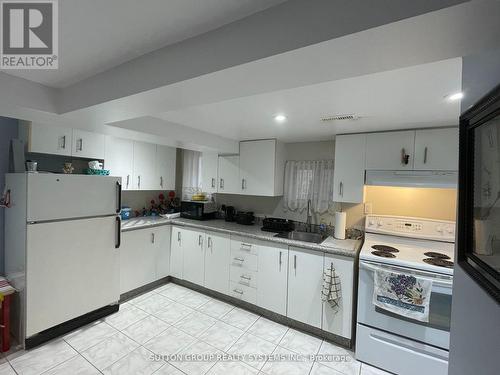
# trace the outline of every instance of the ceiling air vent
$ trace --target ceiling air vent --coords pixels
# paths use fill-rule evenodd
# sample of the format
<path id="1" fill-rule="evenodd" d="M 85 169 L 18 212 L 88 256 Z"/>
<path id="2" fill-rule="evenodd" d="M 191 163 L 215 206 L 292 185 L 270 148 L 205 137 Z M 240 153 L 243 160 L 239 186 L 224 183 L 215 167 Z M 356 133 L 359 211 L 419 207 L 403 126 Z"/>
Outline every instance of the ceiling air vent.
<path id="1" fill-rule="evenodd" d="M 321 121 L 325 122 L 334 121 L 354 120 L 360 119 L 358 118 L 360 117 L 354 114 L 338 114 L 340 115 L 335 115 L 327 117 L 321 118 Z"/>

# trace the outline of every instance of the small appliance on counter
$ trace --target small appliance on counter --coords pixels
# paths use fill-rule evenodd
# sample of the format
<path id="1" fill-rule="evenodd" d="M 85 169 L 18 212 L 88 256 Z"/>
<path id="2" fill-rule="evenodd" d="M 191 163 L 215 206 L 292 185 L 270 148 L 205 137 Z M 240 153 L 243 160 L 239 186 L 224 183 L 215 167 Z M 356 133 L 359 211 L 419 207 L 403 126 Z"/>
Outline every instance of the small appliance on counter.
<path id="1" fill-rule="evenodd" d="M 241 211 L 237 213 L 235 218 L 236 222 L 237 223 L 243 225 L 253 225 L 255 221 L 255 217 L 253 212 L 247 212 Z"/>
<path id="2" fill-rule="evenodd" d="M 229 222 L 233 222 L 236 221 L 236 211 L 234 207 L 232 206 L 226 206 L 225 211 L 225 221 Z"/>
<path id="3" fill-rule="evenodd" d="M 197 220 L 204 220 L 215 219 L 217 210 L 215 203 L 211 201 L 181 201 L 181 212 L 180 217 Z"/>
<path id="4" fill-rule="evenodd" d="M 293 222 L 285 219 L 279 218 L 266 218 L 264 219 L 263 220 L 263 226 L 261 229 L 262 231 L 275 232 L 289 232 L 293 230 L 294 230 L 294 226 Z"/>
<path id="5" fill-rule="evenodd" d="M 122 206 L 121 208 L 120 215 L 122 220 L 125 220 L 130 219 L 132 211 L 132 210 L 130 207 L 126 206 Z"/>

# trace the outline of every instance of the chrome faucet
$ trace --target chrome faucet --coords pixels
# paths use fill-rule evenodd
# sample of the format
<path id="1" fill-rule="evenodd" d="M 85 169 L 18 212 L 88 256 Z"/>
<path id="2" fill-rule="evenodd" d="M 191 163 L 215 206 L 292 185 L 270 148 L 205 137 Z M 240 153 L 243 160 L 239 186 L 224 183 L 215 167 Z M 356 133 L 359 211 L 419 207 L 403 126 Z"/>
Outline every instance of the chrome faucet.
<path id="1" fill-rule="evenodd" d="M 306 227 L 306 231 L 311 232 L 312 230 L 312 220 L 311 203 L 311 199 L 308 199 L 307 206 L 307 212 Z"/>

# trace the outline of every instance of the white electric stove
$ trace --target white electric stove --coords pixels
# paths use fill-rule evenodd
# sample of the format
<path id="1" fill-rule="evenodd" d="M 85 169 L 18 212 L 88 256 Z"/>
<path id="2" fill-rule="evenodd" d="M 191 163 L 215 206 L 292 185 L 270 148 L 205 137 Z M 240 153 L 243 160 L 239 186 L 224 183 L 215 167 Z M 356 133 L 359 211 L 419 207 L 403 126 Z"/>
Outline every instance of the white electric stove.
<path id="1" fill-rule="evenodd" d="M 365 240 L 360 252 L 356 349 L 356 357 L 361 361 L 397 374 L 414 375 L 425 373 L 436 375 L 447 375 L 454 258 L 455 222 L 410 217 L 367 215 L 365 225 Z M 372 303 L 374 288 L 374 273 L 377 269 L 406 274 L 432 281 L 432 290 L 429 308 L 429 322 L 421 322 L 391 313 L 377 307 Z"/>

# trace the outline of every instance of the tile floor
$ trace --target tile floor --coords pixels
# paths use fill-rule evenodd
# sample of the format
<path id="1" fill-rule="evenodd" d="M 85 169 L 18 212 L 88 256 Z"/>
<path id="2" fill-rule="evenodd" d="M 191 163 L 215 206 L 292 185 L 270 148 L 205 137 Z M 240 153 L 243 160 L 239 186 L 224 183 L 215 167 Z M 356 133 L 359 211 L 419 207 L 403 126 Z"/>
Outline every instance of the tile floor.
<path id="1" fill-rule="evenodd" d="M 380 375 L 389 374 L 356 361 L 351 352 L 315 337 L 300 332 L 241 309 L 177 285 L 169 283 L 123 304 L 119 312 L 86 326 L 30 351 L 19 351 L 0 358 L 0 375 L 42 375 L 133 374 L 180 375 L 184 374 L 233 375 L 277 375 L 281 374 L 292 375 Z M 317 355 L 313 360 L 308 355 Z"/>

